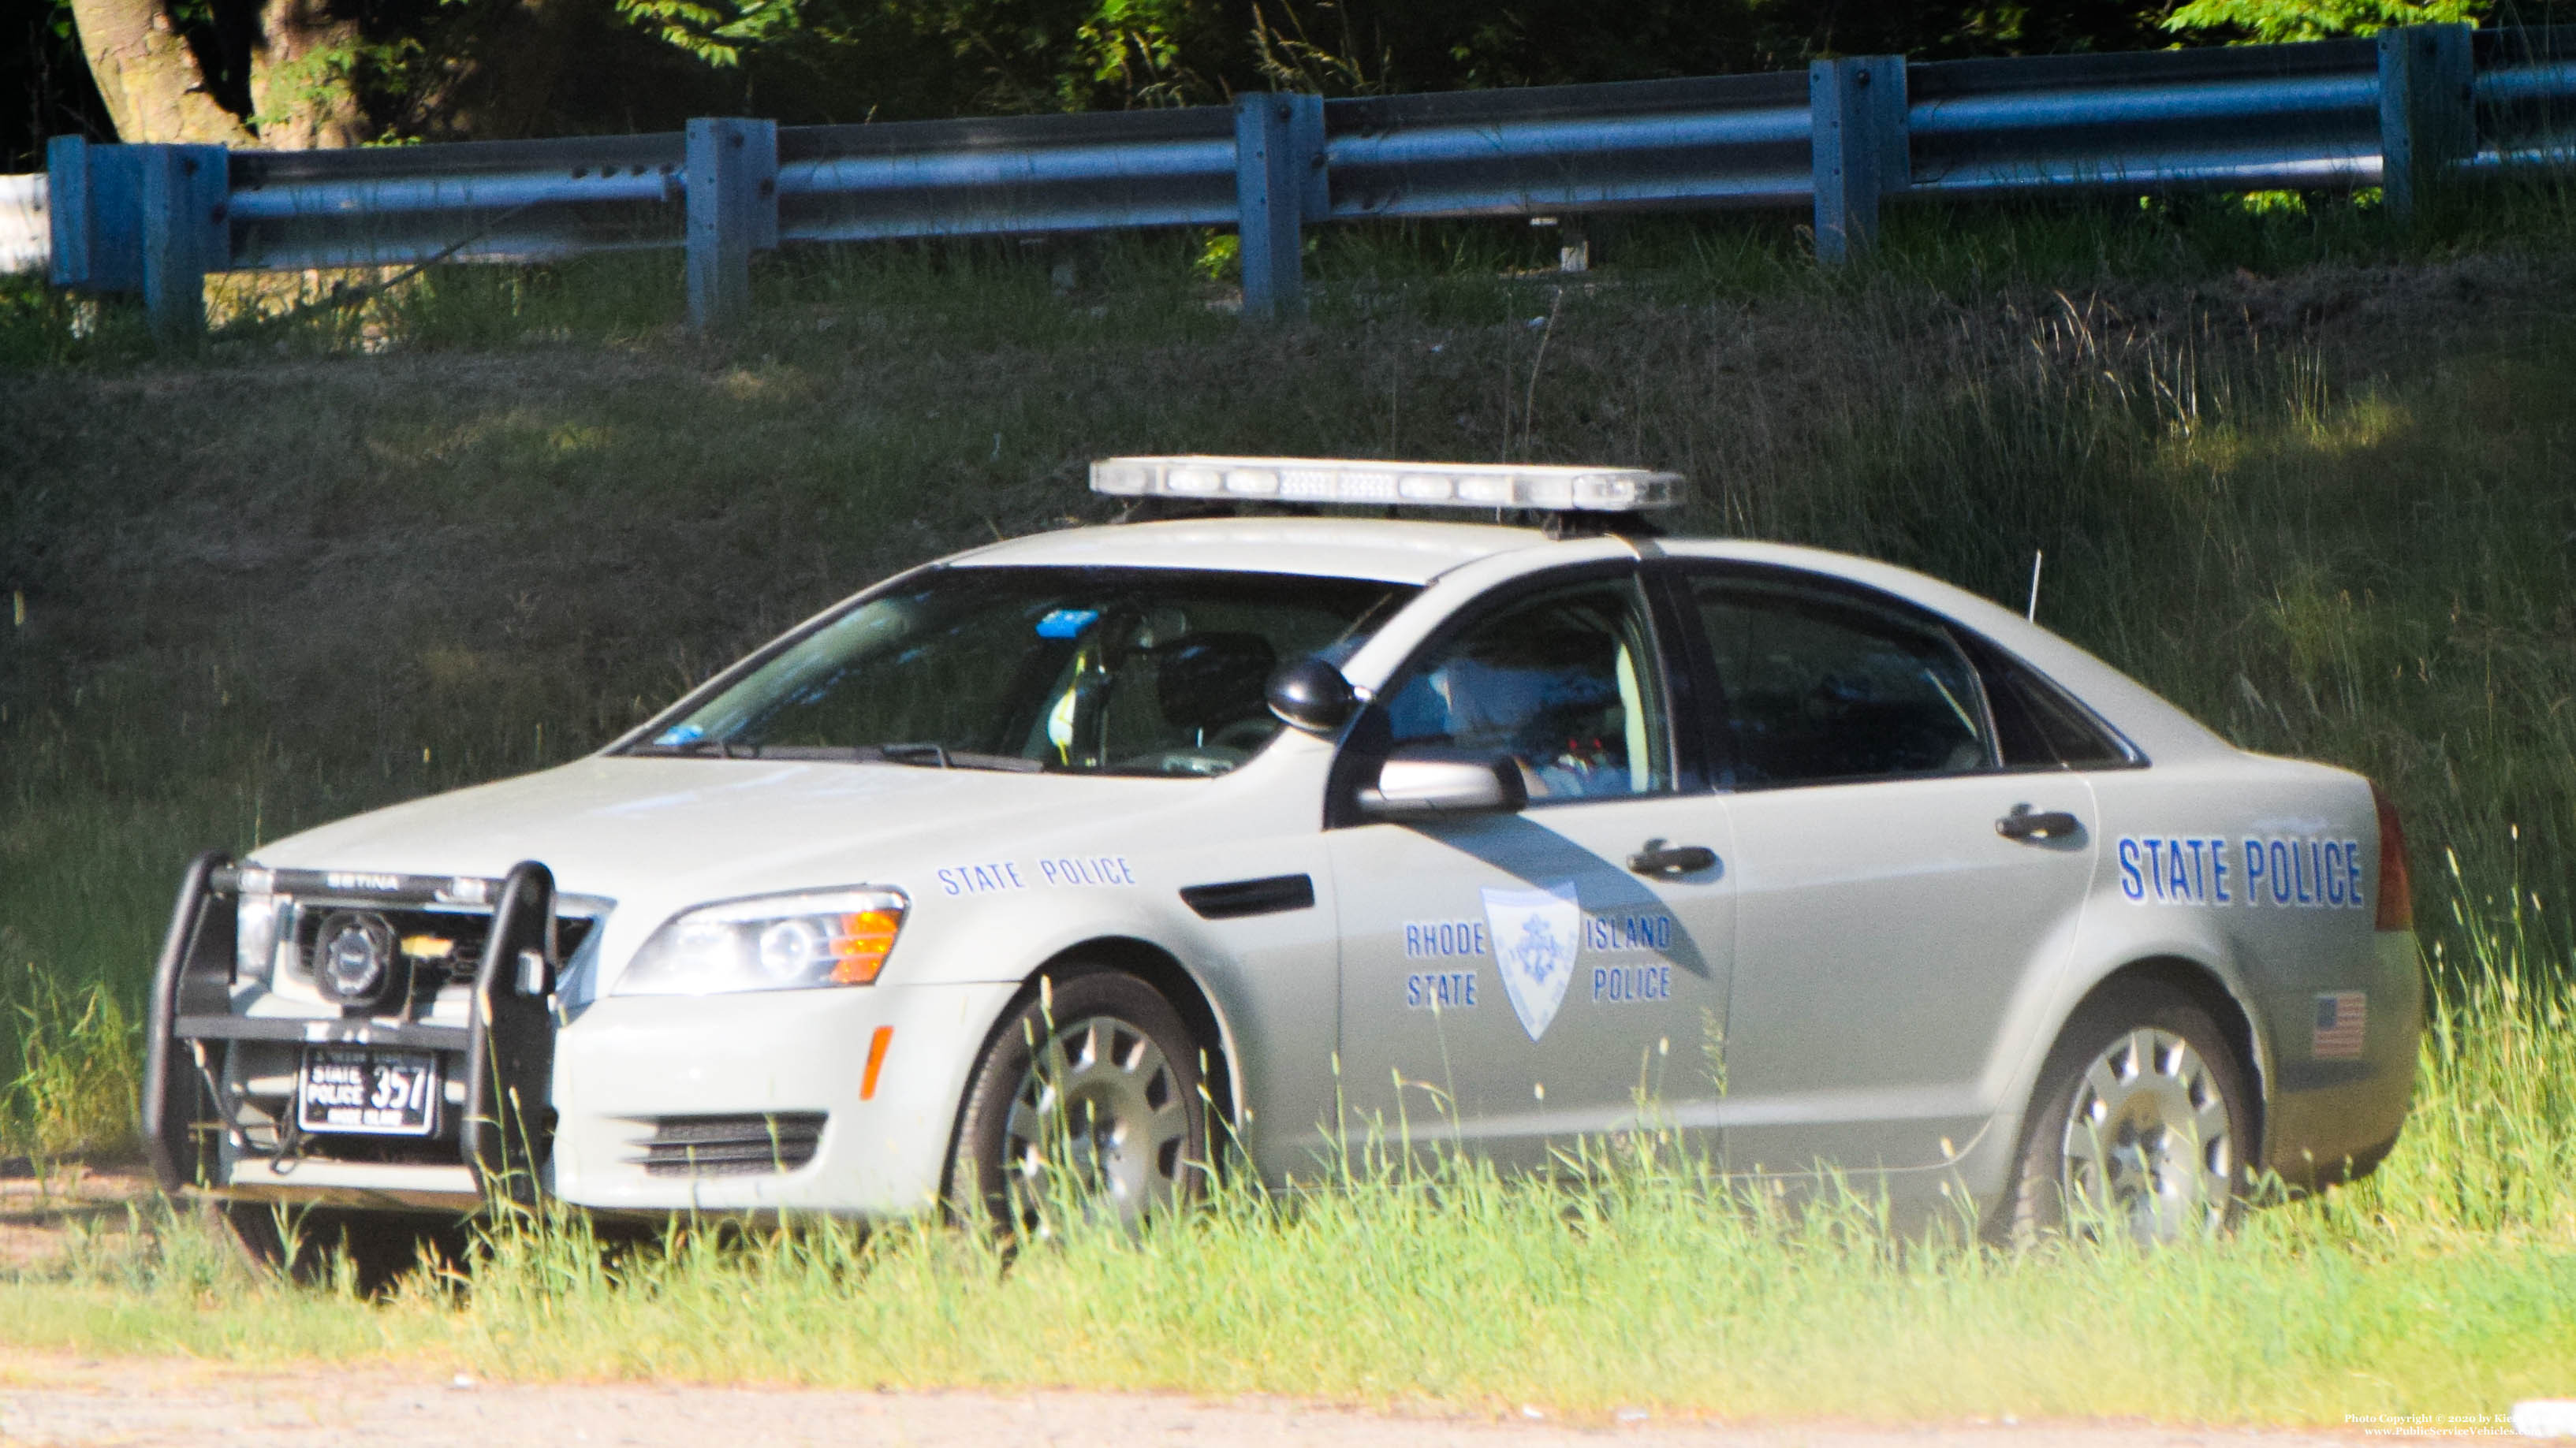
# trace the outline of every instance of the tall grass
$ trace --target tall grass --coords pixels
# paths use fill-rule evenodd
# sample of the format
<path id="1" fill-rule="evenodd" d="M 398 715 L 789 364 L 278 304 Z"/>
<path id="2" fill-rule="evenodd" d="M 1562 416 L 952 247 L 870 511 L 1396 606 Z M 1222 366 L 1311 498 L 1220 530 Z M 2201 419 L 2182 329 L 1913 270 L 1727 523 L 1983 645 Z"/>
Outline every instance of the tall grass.
<path id="1" fill-rule="evenodd" d="M 581 1218 L 505 1215 L 487 1229 L 471 1279 L 424 1270 L 371 1307 L 349 1281 L 303 1289 L 248 1275 L 189 1221 L 90 1242 L 0 1291 L 0 1343 L 79 1350 L 178 1350 L 264 1363 L 299 1357 L 385 1358 L 500 1377 L 760 1381 L 859 1387 L 1127 1386 L 1204 1394 L 1279 1393 L 1435 1411 L 1510 1412 L 1525 1404 L 1587 1420 L 1629 1409 L 1738 1418 L 1831 1413 L 1865 1420 L 2081 1417 L 2341 1425 L 2377 1414 L 2498 1419 L 2516 1399 L 2564 1394 L 2576 1365 L 2576 1049 L 2564 971 L 2519 957 L 2536 942 L 2507 923 L 2486 923 L 2423 1044 L 2421 1104 L 2395 1157 L 2363 1185 L 2254 1212 L 2236 1235 L 2143 1252 L 2117 1237 L 2000 1255 L 1954 1234 L 1898 1241 L 1866 1195 L 1832 1192 L 1798 1210 L 1724 1179 L 1651 1132 L 1596 1144 L 1552 1179 L 1506 1179 L 1456 1158 L 1416 1175 L 1381 1164 L 1409 1156 L 1353 1149 L 1339 1172 L 1284 1200 L 1227 1181 L 1203 1207 L 1133 1235 L 1078 1226 L 1012 1255 L 973 1233 L 915 1223 L 869 1233 L 829 1221 L 753 1230 L 680 1225 L 644 1246 L 607 1250 Z"/>
<path id="2" fill-rule="evenodd" d="M 0 977 L 0 1010 L 6 1010 L 17 1047 L 17 1070 L 0 1095 L 0 1138 L 40 1160 L 100 1145 L 98 1123 L 120 1123 L 132 1111 L 137 1095 L 140 1062 L 134 1050 L 134 1025 L 116 991 L 71 989 L 30 962 Z M 16 945 L 14 935 L 0 927 L 0 946 Z M 105 1144 L 122 1144 L 110 1133 Z"/>
<path id="3" fill-rule="evenodd" d="M 2434 888 L 2445 889 L 2453 929 L 2439 943 L 2432 964 L 2435 986 L 2423 1047 L 2424 1062 L 2405 1132 L 2406 1148 L 2359 1188 L 2332 1199 L 2333 1219 L 2343 1231 L 2473 1248 L 2499 1237 L 2576 1245 L 2576 974 L 2567 931 L 2546 929 L 2542 899 L 2509 875 L 2502 898 L 2475 888 L 2448 853 Z M 2576 1366 L 2576 1341 L 2562 1344 Z"/>

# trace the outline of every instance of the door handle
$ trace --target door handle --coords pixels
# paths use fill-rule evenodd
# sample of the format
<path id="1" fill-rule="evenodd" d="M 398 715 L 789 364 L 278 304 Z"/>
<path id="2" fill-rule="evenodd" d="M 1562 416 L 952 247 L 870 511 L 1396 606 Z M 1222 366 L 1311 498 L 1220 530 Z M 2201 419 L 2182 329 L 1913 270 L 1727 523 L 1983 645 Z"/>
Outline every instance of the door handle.
<path id="1" fill-rule="evenodd" d="M 1641 850 L 1627 858 L 1627 869 L 1643 875 L 1673 877 L 1697 873 L 1715 868 L 1719 861 L 1716 853 L 1709 848 L 1693 845 L 1669 845 L 1659 837 L 1649 839 Z"/>
<path id="2" fill-rule="evenodd" d="M 2008 839 L 2024 842 L 2043 842 L 2073 838 L 2081 832 L 2081 823 L 2073 814 L 2062 811 L 2034 811 L 2028 803 L 2017 803 L 2011 812 L 1994 823 L 1998 834 Z"/>

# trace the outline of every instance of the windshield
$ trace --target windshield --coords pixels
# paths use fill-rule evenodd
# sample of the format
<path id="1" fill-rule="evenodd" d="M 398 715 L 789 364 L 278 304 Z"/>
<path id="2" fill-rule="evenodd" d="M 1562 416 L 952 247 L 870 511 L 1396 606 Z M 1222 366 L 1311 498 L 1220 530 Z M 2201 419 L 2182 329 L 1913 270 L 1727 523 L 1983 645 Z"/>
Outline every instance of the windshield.
<path id="1" fill-rule="evenodd" d="M 1220 775 L 1253 757 L 1282 727 L 1266 706 L 1265 683 L 1277 665 L 1311 655 L 1344 660 L 1415 589 L 1363 580 L 1151 569 L 941 568 L 830 618 L 628 753 L 743 758 L 832 758 L 918 765 L 1185 777 Z"/>

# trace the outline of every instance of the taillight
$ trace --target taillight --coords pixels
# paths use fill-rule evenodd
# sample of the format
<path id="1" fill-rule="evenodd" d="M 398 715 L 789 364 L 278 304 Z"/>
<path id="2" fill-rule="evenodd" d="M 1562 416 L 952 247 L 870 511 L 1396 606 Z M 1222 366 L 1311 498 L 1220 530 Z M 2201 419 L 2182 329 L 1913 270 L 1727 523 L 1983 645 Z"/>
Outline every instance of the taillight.
<path id="1" fill-rule="evenodd" d="M 2379 864 L 2375 927 L 2378 931 L 2412 931 L 2411 879 L 2404 830 L 2393 804 L 2374 782 L 2371 787 L 2379 828 Z"/>

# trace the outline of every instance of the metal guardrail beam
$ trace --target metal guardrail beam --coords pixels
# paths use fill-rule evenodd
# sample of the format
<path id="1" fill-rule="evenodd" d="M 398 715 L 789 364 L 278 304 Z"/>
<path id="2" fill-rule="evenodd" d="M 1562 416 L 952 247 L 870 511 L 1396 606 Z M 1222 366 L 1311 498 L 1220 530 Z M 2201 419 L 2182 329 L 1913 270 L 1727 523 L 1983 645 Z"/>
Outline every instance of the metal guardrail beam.
<path id="1" fill-rule="evenodd" d="M 229 212 L 232 268 L 266 270 L 415 264 L 441 258 L 465 261 L 536 261 L 584 253 L 683 246 L 684 136 L 673 133 L 324 151 L 232 153 Z"/>
<path id="2" fill-rule="evenodd" d="M 2472 35 L 2473 103 L 2477 152 L 2459 164 L 2461 170 L 2473 173 L 2534 167 L 2562 168 L 2576 163 L 2576 25 L 2511 31 L 2479 31 Z"/>
<path id="3" fill-rule="evenodd" d="M 216 157 L 217 186 L 165 166 L 161 147 L 96 147 L 65 137 L 49 149 L 51 274 L 60 285 L 156 293 L 173 336 L 187 332 L 185 268 L 270 270 L 461 261 L 524 261 L 620 249 L 686 247 L 693 321 L 720 326 L 747 307 L 749 257 L 779 244 L 1090 231 L 1180 225 L 1236 226 L 1242 234 L 1247 315 L 1295 314 L 1301 229 L 1324 222 L 1751 206 L 1812 208 L 1820 260 L 1832 263 L 1867 248 L 1883 201 L 2035 192 L 2385 188 L 2401 217 L 2451 176 L 2576 163 L 2576 27 L 2496 31 L 2434 26 L 2387 32 L 2377 40 L 1908 64 L 1901 56 L 1854 57 L 1795 73 L 1351 99 L 1247 95 L 1235 107 L 820 127 L 700 120 L 681 133 Z"/>
<path id="4" fill-rule="evenodd" d="M 1174 225 L 1233 225 L 1237 219 L 1236 124 L 1231 107 L 1205 107 L 1146 112 L 788 128 L 780 131 L 780 219 L 782 240 L 804 242 L 1064 232 Z"/>
<path id="5" fill-rule="evenodd" d="M 1911 73 L 1912 191 L 1934 195 L 2077 189 L 2200 189 L 2348 188 L 2376 183 L 2380 142 L 2377 61 L 2368 41 L 2307 44 L 1919 65 Z"/>
<path id="6" fill-rule="evenodd" d="M 1601 210 L 1804 205 L 1811 196 L 1810 109 L 1806 78 L 1794 73 L 1326 101 L 1325 108 L 1329 216 L 1337 221 L 1389 217 L 1456 217 Z"/>

